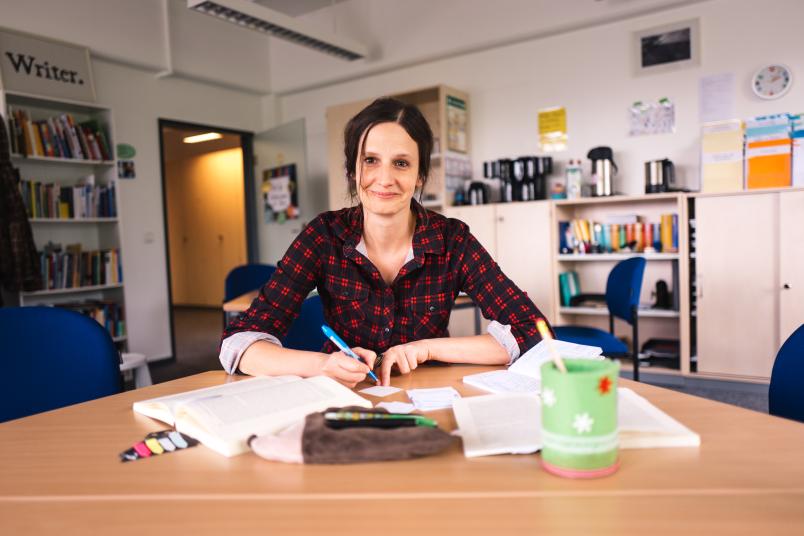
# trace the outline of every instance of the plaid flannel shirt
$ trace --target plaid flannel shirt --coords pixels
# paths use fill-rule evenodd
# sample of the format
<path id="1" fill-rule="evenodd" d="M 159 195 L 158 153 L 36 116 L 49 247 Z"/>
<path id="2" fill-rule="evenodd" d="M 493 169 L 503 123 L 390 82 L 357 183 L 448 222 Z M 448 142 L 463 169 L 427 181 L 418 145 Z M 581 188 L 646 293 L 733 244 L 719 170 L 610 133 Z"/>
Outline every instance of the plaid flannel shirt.
<path id="1" fill-rule="evenodd" d="M 323 304 L 325 320 L 350 347 L 364 347 L 380 353 L 393 346 L 422 339 L 448 336 L 448 322 L 454 301 L 461 290 L 469 295 L 480 308 L 485 317 L 494 321 L 488 330 L 508 351 L 512 361 L 540 341 L 535 319 L 544 317 L 528 296 L 504 275 L 497 264 L 471 233 L 465 223 L 426 210 L 413 200 L 412 205 L 417 220 L 412 243 L 412 255 L 389 286 L 365 254 L 362 239 L 362 208 L 354 207 L 323 213 L 313 220 L 294 240 L 271 278 L 263 287 L 249 308 L 227 326 L 222 336 L 221 361 L 230 374 L 235 372 L 242 354 L 250 344 L 261 339 L 279 343 L 298 314 L 302 302 L 313 288 L 317 288 Z M 338 350 L 328 340 L 322 350 L 327 354 Z"/>

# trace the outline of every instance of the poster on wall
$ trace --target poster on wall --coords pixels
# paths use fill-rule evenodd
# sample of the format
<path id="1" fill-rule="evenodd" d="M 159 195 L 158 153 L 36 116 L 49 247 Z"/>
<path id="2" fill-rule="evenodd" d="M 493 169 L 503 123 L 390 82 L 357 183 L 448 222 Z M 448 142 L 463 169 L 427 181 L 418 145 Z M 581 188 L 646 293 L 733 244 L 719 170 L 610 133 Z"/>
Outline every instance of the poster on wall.
<path id="1" fill-rule="evenodd" d="M 288 220 L 299 218 L 296 164 L 289 164 L 282 166 L 263 170 L 261 190 L 264 219 L 264 223 L 283 223 Z"/>
<path id="2" fill-rule="evenodd" d="M 543 109 L 538 112 L 539 143 L 542 151 L 547 152 L 557 152 L 566 150 L 568 139 L 566 117 L 566 109 L 562 107 Z"/>
<path id="3" fill-rule="evenodd" d="M 675 131 L 675 107 L 673 102 L 666 98 L 662 98 L 657 103 L 644 103 L 640 101 L 635 102 L 629 109 L 629 136 L 637 136 L 670 133 Z"/>
<path id="4" fill-rule="evenodd" d="M 465 100 L 447 94 L 447 150 L 463 153 L 467 153 L 468 148 L 467 144 L 468 114 Z"/>
<path id="5" fill-rule="evenodd" d="M 0 86 L 5 91 L 13 91 L 29 94 L 89 102 L 94 102 L 96 99 L 89 52 L 87 48 L 42 37 L 0 29 Z"/>

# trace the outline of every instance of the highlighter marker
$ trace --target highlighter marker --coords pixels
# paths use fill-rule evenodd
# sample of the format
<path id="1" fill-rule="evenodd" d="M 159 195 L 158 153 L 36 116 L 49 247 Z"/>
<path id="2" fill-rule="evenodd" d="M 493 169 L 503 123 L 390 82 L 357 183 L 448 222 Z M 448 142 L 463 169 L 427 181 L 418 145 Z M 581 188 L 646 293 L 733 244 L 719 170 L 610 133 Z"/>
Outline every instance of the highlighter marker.
<path id="1" fill-rule="evenodd" d="M 154 454 L 158 455 L 164 453 L 164 450 L 159 443 L 155 438 L 148 438 L 144 441 L 149 450 Z"/>
<path id="2" fill-rule="evenodd" d="M 188 448 L 188 444 L 185 440 L 182 435 L 175 431 L 171 431 L 168 435 L 169 439 L 173 442 L 174 445 L 180 449 Z"/>
<path id="3" fill-rule="evenodd" d="M 151 450 L 149 449 L 143 441 L 141 441 L 132 446 L 133 448 L 140 457 L 150 457 L 152 454 Z"/>
<path id="4" fill-rule="evenodd" d="M 167 452 L 172 452 L 176 450 L 176 446 L 166 437 L 156 437 L 157 440 L 162 448 Z"/>

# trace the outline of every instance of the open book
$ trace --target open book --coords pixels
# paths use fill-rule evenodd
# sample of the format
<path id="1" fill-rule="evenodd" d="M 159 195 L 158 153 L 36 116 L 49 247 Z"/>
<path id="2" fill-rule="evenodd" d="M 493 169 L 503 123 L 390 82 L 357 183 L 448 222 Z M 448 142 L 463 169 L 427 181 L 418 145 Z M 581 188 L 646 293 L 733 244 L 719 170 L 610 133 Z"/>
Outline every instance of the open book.
<path id="1" fill-rule="evenodd" d="M 463 443 L 465 457 L 472 457 L 499 454 L 519 454 L 536 452 L 542 448 L 541 427 L 541 408 L 539 398 L 534 394 L 500 394 L 460 398 L 453 403 L 453 410 Z M 628 388 L 618 388 L 618 423 L 620 448 L 696 447 L 700 445 L 700 436 L 683 425 Z"/>
<path id="2" fill-rule="evenodd" d="M 209 448 L 226 456 L 234 456 L 249 450 L 246 441 L 252 435 L 272 434 L 302 419 L 308 414 L 331 407 L 356 406 L 371 408 L 373 404 L 331 378 L 323 376 L 302 379 L 297 376 L 280 376 L 276 377 L 257 377 L 226 384 L 133 403 L 133 411 L 175 426 L 178 431 L 197 439 Z"/>
<path id="3" fill-rule="evenodd" d="M 540 369 L 542 364 L 552 359 L 547 342 L 543 340 L 519 357 L 507 370 L 499 370 L 466 376 L 462 379 L 464 383 L 493 393 L 538 393 L 540 389 Z M 582 358 L 597 359 L 602 355 L 602 348 L 556 340 L 552 342 L 561 356 L 567 358 Z"/>

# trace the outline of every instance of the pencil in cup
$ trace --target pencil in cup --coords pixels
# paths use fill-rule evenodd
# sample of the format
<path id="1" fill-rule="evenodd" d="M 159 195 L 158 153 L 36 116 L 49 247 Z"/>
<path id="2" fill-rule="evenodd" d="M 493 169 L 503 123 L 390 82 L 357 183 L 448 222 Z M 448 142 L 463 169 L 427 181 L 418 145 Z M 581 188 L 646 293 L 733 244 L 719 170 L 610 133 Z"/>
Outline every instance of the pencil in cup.
<path id="1" fill-rule="evenodd" d="M 556 366 L 562 373 L 566 373 L 567 371 L 566 367 L 554 344 L 554 340 L 550 332 L 544 319 L 539 318 L 536 322 L 536 325 L 540 335 L 547 345 L 553 361 Z"/>

